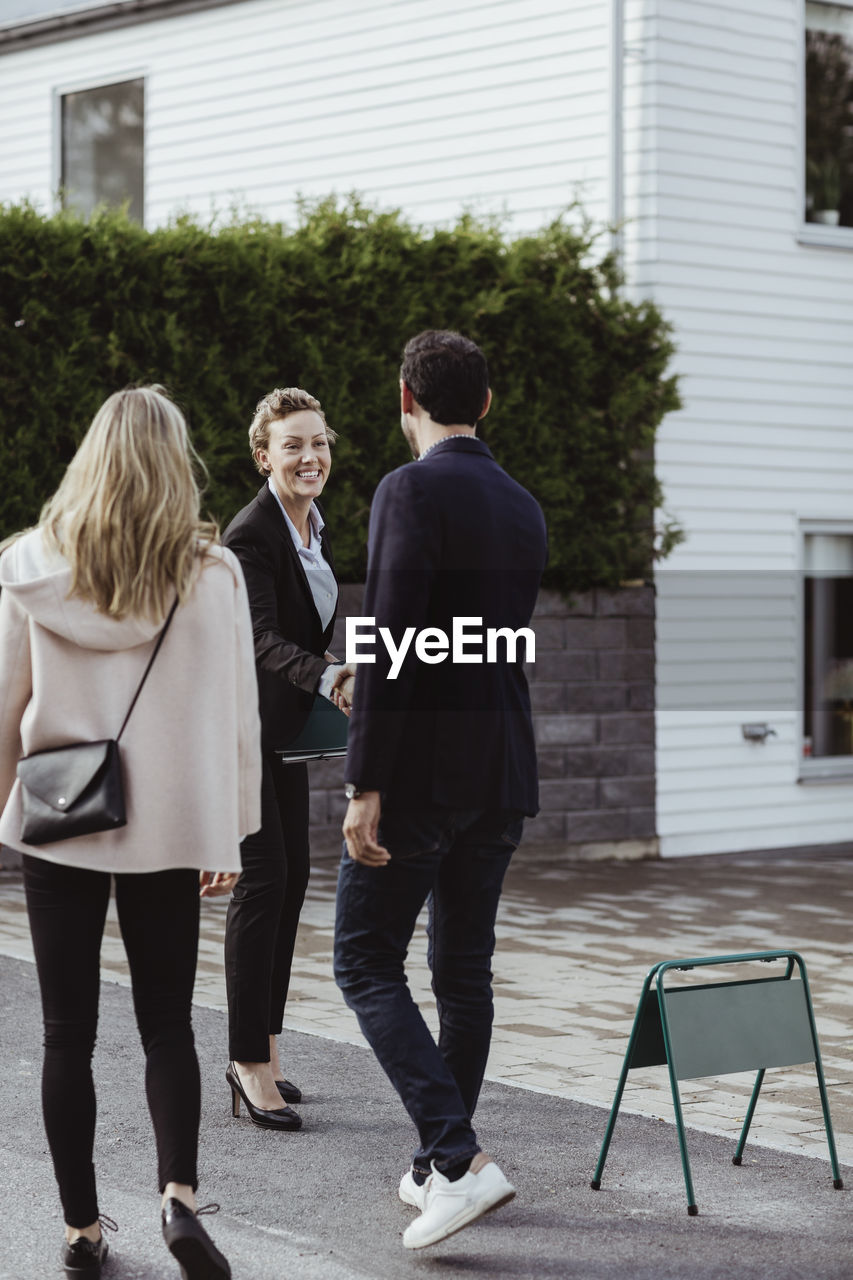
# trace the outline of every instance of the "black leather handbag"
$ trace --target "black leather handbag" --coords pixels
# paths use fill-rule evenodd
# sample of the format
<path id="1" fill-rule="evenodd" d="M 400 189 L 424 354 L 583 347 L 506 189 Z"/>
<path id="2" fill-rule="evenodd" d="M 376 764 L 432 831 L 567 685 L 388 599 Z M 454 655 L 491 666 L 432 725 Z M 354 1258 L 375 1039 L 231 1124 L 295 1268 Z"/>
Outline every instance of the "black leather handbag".
<path id="1" fill-rule="evenodd" d="M 21 840 L 35 846 L 126 826 L 126 816 L 119 742 L 171 622 L 178 604 L 177 598 L 170 611 L 116 738 L 47 748 L 23 757 L 17 763 L 17 776 L 21 783 L 22 809 Z"/>

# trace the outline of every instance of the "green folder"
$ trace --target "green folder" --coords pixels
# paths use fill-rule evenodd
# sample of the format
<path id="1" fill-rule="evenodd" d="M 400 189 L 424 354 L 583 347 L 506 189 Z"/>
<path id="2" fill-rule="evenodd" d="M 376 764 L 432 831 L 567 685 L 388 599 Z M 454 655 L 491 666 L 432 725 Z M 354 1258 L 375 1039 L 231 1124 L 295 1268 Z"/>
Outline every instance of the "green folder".
<path id="1" fill-rule="evenodd" d="M 346 755 L 347 745 L 348 718 L 329 700 L 317 693 L 307 721 L 300 734 L 285 748 L 276 751 L 285 763 L 342 757 Z"/>

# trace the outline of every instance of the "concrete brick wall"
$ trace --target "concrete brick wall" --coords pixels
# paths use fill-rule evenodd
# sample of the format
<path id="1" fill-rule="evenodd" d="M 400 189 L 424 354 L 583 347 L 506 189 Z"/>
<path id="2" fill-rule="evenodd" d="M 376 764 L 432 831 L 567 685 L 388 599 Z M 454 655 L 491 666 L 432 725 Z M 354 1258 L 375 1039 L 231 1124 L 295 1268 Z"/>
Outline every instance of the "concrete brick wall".
<path id="1" fill-rule="evenodd" d="M 528 666 L 540 771 L 540 815 L 526 825 L 526 841 L 563 848 L 581 856 L 654 856 L 657 852 L 655 809 L 654 590 L 649 586 L 587 591 L 569 605 L 555 592 L 541 592 L 534 618 L 537 641 L 536 663 Z"/>
<path id="2" fill-rule="evenodd" d="M 654 621 L 654 591 L 649 586 L 585 592 L 569 605 L 555 592 L 541 592 L 533 622 L 537 638 L 535 663 L 527 665 L 537 741 L 540 772 L 540 815 L 526 825 L 525 843 L 585 857 L 656 856 L 657 846 L 655 822 Z M 310 764 L 312 840 L 325 843 L 337 841 L 344 809 L 342 761 Z M 361 613 L 362 587 L 344 586 L 341 595 L 333 652 L 344 655 L 344 618 Z"/>

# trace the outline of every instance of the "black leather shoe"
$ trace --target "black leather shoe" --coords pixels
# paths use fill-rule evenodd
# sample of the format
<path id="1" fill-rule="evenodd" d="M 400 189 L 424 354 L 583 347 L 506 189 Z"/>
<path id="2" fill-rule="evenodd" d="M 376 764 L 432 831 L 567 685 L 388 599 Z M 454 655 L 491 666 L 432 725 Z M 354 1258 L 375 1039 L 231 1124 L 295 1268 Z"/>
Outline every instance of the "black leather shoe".
<path id="1" fill-rule="evenodd" d="M 231 1271 L 229 1263 L 216 1247 L 198 1219 L 198 1215 L 176 1198 L 168 1198 L 162 1210 L 162 1231 L 167 1247 L 180 1265 L 182 1280 L 231 1280 Z M 216 1211 L 219 1206 L 205 1206 L 199 1213 Z"/>
<path id="2" fill-rule="evenodd" d="M 267 1110 L 256 1107 L 248 1099 L 232 1062 L 226 1070 L 226 1079 L 231 1087 L 232 1099 L 232 1116 L 239 1117 L 241 1099 L 245 1103 L 249 1116 L 253 1123 L 259 1127 L 278 1130 L 297 1131 L 302 1127 L 301 1117 L 288 1106 L 279 1109 Z"/>
<path id="3" fill-rule="evenodd" d="M 302 1094 L 300 1089 L 287 1080 L 277 1080 L 275 1083 L 280 1095 L 285 1102 L 299 1104 L 302 1100 Z"/>
<path id="4" fill-rule="evenodd" d="M 66 1276 L 77 1276 L 100 1277 L 102 1266 L 108 1254 L 108 1246 L 103 1236 L 95 1243 L 82 1236 L 70 1244 L 66 1242 L 63 1247 L 61 1256 Z"/>

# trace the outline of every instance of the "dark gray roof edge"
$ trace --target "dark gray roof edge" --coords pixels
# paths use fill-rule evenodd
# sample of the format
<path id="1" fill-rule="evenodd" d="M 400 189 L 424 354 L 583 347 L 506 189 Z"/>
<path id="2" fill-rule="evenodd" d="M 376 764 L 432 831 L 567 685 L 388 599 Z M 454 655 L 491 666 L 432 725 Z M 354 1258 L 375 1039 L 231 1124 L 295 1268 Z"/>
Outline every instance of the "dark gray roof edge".
<path id="1" fill-rule="evenodd" d="M 244 2 L 244 0 L 117 0 L 113 3 L 55 13 L 40 19 L 19 19 L 0 27 L 0 56 L 26 48 L 59 42 L 98 32 L 134 25 L 167 17 L 211 9 Z"/>

